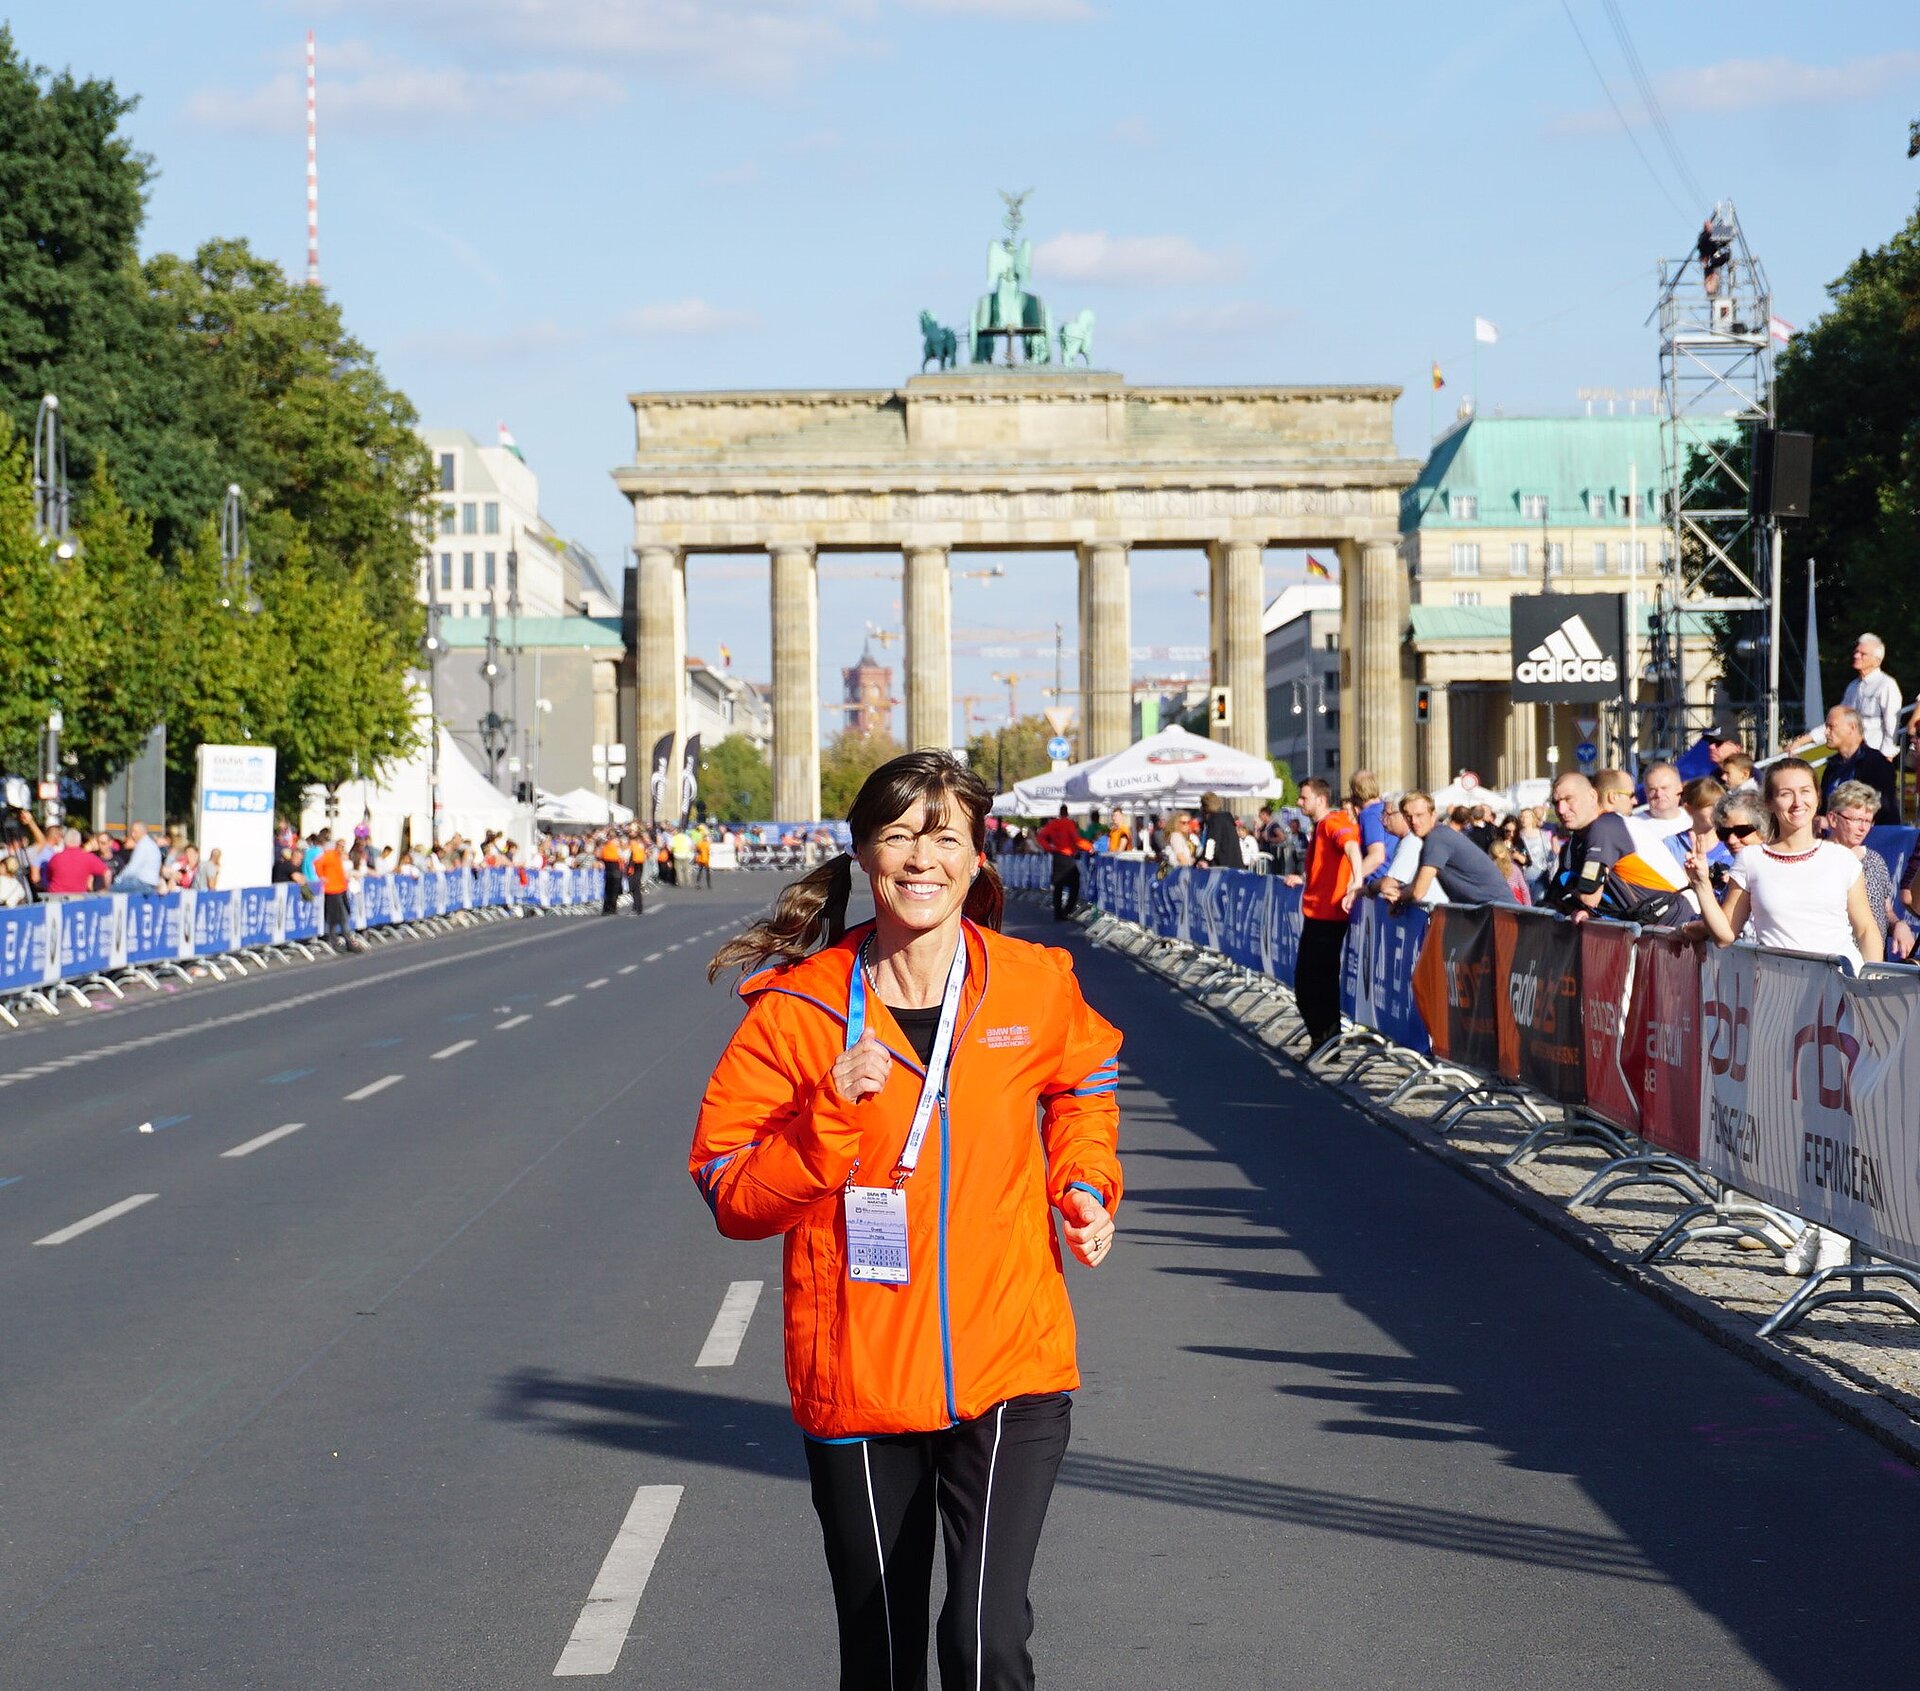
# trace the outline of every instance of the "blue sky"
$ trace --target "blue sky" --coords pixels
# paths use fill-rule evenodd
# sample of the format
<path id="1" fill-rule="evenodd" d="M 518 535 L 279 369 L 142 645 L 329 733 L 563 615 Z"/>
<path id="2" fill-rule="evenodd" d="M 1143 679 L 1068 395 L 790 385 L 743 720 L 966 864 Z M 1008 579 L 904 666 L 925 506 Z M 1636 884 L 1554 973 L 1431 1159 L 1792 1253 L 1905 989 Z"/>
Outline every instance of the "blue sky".
<path id="1" fill-rule="evenodd" d="M 36 61 L 109 77 L 142 100 L 129 128 L 159 164 L 145 245 L 183 251 L 212 234 L 241 234 L 297 272 L 304 262 L 303 32 L 318 31 L 321 72 L 321 261 L 326 285 L 428 422 L 490 435 L 504 418 L 539 474 L 549 518 L 618 569 L 629 529 L 607 472 L 631 450 L 626 392 L 647 387 L 890 386 L 917 366 L 919 309 L 956 323 L 979 291 L 1002 188 L 1029 188 L 1038 286 L 1059 317 L 1087 305 L 1100 314 L 1096 362 L 1138 381 L 1383 381 L 1401 384 L 1400 447 L 1420 456 L 1428 438 L 1430 359 L 1446 372 L 1439 418 L 1467 391 L 1475 314 L 1503 331 L 1479 361 L 1482 408 L 1566 414 L 1582 386 L 1649 387 L 1658 379 L 1651 309 L 1655 260 L 1690 243 L 1708 197 L 1733 194 L 1784 318 L 1803 326 L 1822 310 L 1825 282 L 1906 219 L 1920 185 L 1904 139 L 1920 108 L 1920 13 L 1897 0 L 1701 9 L 1616 0 L 1457 5 L 1146 4 L 1136 0 L 305 0 L 91 0 L 14 15 L 20 50 Z M 956 651 L 956 684 L 986 717 L 1005 712 L 992 671 L 1023 670 L 1022 711 L 1051 677 L 1051 623 L 1074 617 L 1071 558 L 1026 554 L 998 580 L 956 580 L 954 620 L 994 648 Z M 764 564 L 697 560 L 691 581 L 690 642 L 710 657 L 724 640 L 743 674 L 765 676 L 769 645 Z M 866 625 L 897 627 L 897 591 L 878 560 L 829 560 L 822 589 L 823 689 L 857 654 Z M 1203 559 L 1153 553 L 1135 563 L 1135 641 L 1204 644 Z M 1615 15 L 1670 132 L 1675 161 L 1646 108 Z M 1299 559 L 1273 556 L 1270 588 L 1297 574 Z"/>

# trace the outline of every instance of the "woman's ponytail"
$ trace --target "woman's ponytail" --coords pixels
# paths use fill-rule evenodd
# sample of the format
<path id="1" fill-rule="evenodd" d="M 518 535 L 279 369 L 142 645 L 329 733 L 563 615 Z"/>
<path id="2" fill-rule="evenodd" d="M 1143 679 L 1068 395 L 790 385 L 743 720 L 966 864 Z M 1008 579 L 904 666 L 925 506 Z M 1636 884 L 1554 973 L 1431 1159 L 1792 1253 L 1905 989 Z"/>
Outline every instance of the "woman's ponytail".
<path id="1" fill-rule="evenodd" d="M 782 890 L 771 915 L 725 943 L 709 962 L 709 981 L 715 980 L 723 970 L 736 965 L 750 972 L 773 962 L 794 962 L 825 945 L 836 943 L 844 934 L 852 886 L 853 856 L 841 852 Z"/>
<path id="2" fill-rule="evenodd" d="M 978 926 L 996 931 L 1001 930 L 1005 900 L 1004 886 L 992 862 L 983 862 L 969 888 L 963 908 L 963 915 Z"/>

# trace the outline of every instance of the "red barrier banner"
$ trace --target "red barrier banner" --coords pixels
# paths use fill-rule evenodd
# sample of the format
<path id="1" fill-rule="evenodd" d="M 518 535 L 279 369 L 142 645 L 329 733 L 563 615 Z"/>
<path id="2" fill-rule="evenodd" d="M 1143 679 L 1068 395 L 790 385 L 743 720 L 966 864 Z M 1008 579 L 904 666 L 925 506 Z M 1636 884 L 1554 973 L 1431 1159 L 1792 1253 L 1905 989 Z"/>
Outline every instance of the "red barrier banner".
<path id="1" fill-rule="evenodd" d="M 1702 947 L 1667 930 L 1646 930 L 1635 940 L 1636 1010 L 1628 1031 L 1638 1056 L 1628 1071 L 1639 1089 L 1642 1136 L 1655 1147 L 1696 1162 L 1701 1151 Z"/>
<path id="2" fill-rule="evenodd" d="M 1429 1029 L 1435 1053 L 1484 1075 L 1498 1072 L 1499 1036 L 1494 989 L 1494 924 L 1491 911 L 1483 907 L 1447 906 L 1435 911 L 1415 969 L 1415 998 Z"/>
<path id="3" fill-rule="evenodd" d="M 1583 1062 L 1587 1106 L 1595 1116 L 1629 1132 L 1641 1132 L 1641 1110 L 1637 1091 L 1628 1071 L 1627 1050 L 1638 1050 L 1644 1031 L 1635 1032 L 1635 1015 L 1646 994 L 1635 982 L 1634 927 L 1591 919 L 1579 925 Z"/>
<path id="4" fill-rule="evenodd" d="M 1579 925 L 1543 912 L 1500 909 L 1495 911 L 1495 1000 L 1499 1015 L 1500 1073 L 1564 1104 L 1579 1105 L 1586 1101 L 1581 1028 L 1581 959 Z"/>
<path id="5" fill-rule="evenodd" d="M 1437 1059 L 1452 1060 L 1451 1050 L 1446 959 L 1446 935 L 1449 919 L 1449 907 L 1439 906 L 1432 910 L 1422 947 L 1417 956 L 1413 973 L 1413 985 L 1415 1004 L 1428 1031 L 1431 1052 Z"/>

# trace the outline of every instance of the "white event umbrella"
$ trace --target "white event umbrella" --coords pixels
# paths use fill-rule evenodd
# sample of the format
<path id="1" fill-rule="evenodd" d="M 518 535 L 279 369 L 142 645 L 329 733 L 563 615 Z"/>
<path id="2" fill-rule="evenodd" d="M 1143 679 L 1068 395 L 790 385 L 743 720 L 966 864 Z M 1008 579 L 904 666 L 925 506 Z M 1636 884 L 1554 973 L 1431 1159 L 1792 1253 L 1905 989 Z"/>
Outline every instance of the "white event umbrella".
<path id="1" fill-rule="evenodd" d="M 1068 772 L 1065 799 L 1105 804 L 1135 800 L 1192 802 L 1209 790 L 1225 798 L 1261 798 L 1279 796 L 1282 790 L 1267 759 L 1172 726 L 1092 765 Z"/>

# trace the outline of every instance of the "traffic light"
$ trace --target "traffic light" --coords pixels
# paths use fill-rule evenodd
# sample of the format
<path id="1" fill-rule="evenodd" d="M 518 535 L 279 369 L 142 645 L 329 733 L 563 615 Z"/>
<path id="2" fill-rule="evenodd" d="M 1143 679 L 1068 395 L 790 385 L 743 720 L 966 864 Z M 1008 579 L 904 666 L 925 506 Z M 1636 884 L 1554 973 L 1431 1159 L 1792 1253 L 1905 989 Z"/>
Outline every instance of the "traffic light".
<path id="1" fill-rule="evenodd" d="M 1231 687 L 1222 685 L 1212 687 L 1210 692 L 1209 715 L 1210 726 L 1216 728 L 1229 728 L 1232 722 L 1231 701 Z"/>
<path id="2" fill-rule="evenodd" d="M 1415 724 L 1423 726 L 1430 722 L 1432 711 L 1432 689 L 1429 684 L 1421 683 L 1415 687 Z"/>

